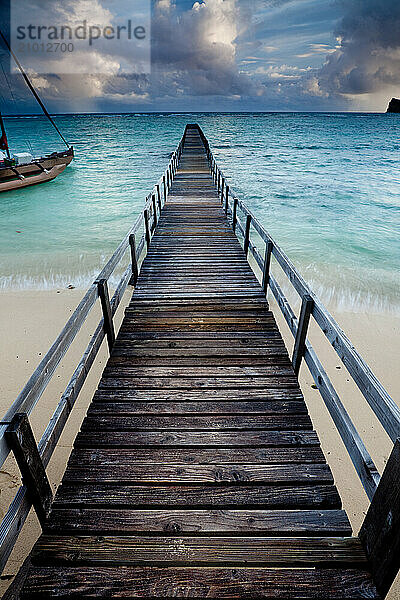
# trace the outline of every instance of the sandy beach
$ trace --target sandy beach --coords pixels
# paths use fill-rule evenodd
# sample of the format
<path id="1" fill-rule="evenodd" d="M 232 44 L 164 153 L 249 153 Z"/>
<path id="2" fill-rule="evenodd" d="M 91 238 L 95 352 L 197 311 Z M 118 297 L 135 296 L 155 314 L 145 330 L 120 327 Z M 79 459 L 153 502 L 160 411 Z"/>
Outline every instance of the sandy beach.
<path id="1" fill-rule="evenodd" d="M 0 411 L 5 412 L 52 343 L 83 294 L 81 290 L 62 289 L 44 292 L 1 292 L 0 336 L 1 340 L 0 370 L 1 378 Z M 343 312 L 332 311 L 338 322 L 391 395 L 396 401 L 399 387 L 400 316 Z M 304 365 L 299 379 L 314 423 L 355 533 L 357 533 L 368 506 L 368 501 L 336 430 L 317 390 L 312 388 L 313 380 Z M 349 412 L 363 437 L 372 456 L 381 472 L 391 450 L 391 443 L 327 342 L 312 328 L 311 339 Z M 37 439 L 42 432 L 100 316 L 98 306 L 91 314 L 87 324 L 62 362 L 55 377 L 32 415 L 32 423 Z M 107 350 L 104 344 L 75 407 L 48 469 L 49 477 L 54 490 L 59 483 L 74 439 L 96 386 L 107 357 Z M 35 515 L 31 513 L 2 577 L 0 593 L 6 588 L 35 541 L 40 531 Z M 11 459 L 0 470 L 0 517 L 4 516 L 5 511 L 19 484 L 18 472 Z M 275 304 L 271 303 L 289 350 L 294 342 Z M 400 599 L 400 580 L 397 580 L 388 599 L 393 600 Z M 121 306 L 118 314 L 117 325 L 124 311 Z M 123 305 L 130 299 L 128 289 Z"/>
<path id="2" fill-rule="evenodd" d="M 4 292 L 0 294 L 1 307 L 0 330 L 1 347 L 0 354 L 1 390 L 0 411 L 2 416 L 12 403 L 63 327 L 84 294 L 83 290 L 60 289 L 51 291 Z M 87 321 L 61 363 L 56 373 L 31 416 L 30 420 L 37 440 L 39 439 L 65 388 L 100 318 L 100 307 L 96 305 L 89 316 Z M 48 467 L 48 476 L 54 491 L 60 482 L 75 438 L 97 385 L 107 358 L 108 350 L 104 342 L 62 435 Z M 40 529 L 35 513 L 31 511 L 0 581 L 0 597 L 5 590 L 23 562 L 40 533 Z M 13 458 L 9 457 L 0 471 L 0 518 L 2 519 L 20 484 L 18 470 Z M 119 327 L 125 306 L 130 296 L 129 287 L 116 315 L 115 325 Z"/>

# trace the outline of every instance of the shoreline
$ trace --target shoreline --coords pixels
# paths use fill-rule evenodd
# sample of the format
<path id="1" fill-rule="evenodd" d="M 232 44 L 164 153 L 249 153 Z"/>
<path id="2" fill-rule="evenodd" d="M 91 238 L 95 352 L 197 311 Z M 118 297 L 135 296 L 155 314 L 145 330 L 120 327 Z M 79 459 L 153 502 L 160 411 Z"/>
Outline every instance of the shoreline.
<path id="1" fill-rule="evenodd" d="M 0 291 L 2 310 L 0 318 L 0 334 L 3 340 L 0 357 L 1 389 L 0 411 L 4 414 L 16 397 L 62 328 L 84 293 L 80 288 L 44 291 Z M 400 379 L 397 363 L 400 352 L 400 315 L 391 315 L 331 310 L 334 317 L 395 401 Z M 300 382 L 314 426 L 320 437 L 322 446 L 356 535 L 368 506 L 368 501 L 331 419 L 317 390 L 312 388 L 313 381 L 304 364 L 300 373 Z M 325 365 L 329 375 L 381 472 L 391 450 L 391 443 L 342 366 L 338 357 L 318 332 L 310 328 L 311 341 Z M 36 438 L 40 436 L 100 317 L 100 308 L 97 304 L 92 312 L 33 413 L 31 419 Z M 104 343 L 76 404 L 48 468 L 49 478 L 54 491 L 60 481 L 76 435 L 96 387 L 107 358 L 107 349 Z M 15 547 L 3 576 L 15 575 L 40 532 L 35 515 L 31 513 Z M 0 514 L 1 518 L 19 483 L 18 470 L 9 458 L 0 471 L 1 494 L 0 499 Z M 294 340 L 276 304 L 269 295 L 269 301 L 290 353 Z M 129 287 L 117 315 L 116 326 L 117 330 L 130 294 Z M 400 580 L 398 580 L 387 600 L 400 600 Z M 1 580 L 0 593 L 4 592 L 11 580 Z"/>

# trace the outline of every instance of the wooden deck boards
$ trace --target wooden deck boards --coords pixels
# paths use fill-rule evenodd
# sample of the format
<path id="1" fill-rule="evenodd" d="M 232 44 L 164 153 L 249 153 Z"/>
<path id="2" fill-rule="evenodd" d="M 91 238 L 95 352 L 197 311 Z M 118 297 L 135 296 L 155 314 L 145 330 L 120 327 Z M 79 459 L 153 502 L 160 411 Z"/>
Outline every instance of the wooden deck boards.
<path id="1" fill-rule="evenodd" d="M 180 166 L 156 230 L 108 364 L 78 436 L 44 533 L 34 548 L 29 576 L 20 597 L 26 600 L 53 598 L 259 598 L 340 600 L 378 597 L 359 540 L 351 537 L 351 529 L 312 425 L 286 350 L 262 291 L 226 219 L 210 175 L 202 141 L 196 128 L 188 129 Z"/>

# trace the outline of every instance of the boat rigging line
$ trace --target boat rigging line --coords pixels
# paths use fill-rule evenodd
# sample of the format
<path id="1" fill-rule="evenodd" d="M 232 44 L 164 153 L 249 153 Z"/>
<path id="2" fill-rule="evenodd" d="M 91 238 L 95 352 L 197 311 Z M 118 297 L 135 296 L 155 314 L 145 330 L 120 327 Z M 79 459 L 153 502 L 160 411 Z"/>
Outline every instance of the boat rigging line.
<path id="1" fill-rule="evenodd" d="M 42 110 L 45 115 L 49 120 L 55 129 L 66 146 L 70 149 L 70 144 L 66 140 L 59 129 L 43 103 L 34 87 L 30 81 L 17 57 L 13 51 L 8 41 L 0 28 L 0 36 L 14 60 L 24 79 L 30 90 L 39 104 Z"/>

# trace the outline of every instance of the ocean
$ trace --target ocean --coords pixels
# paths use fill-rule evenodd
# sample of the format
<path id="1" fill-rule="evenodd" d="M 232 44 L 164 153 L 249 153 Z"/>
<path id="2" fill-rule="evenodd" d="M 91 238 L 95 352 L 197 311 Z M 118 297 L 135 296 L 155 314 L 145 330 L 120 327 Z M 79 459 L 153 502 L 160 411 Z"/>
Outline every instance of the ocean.
<path id="1" fill-rule="evenodd" d="M 343 310 L 384 312 L 400 312 L 400 119 L 398 115 L 382 114 L 327 113 L 195 114 L 74 115 L 57 117 L 56 122 L 75 149 L 76 161 L 53 182 L 19 191 L 2 193 L 0 197 L 0 289 L 60 289 L 70 286 L 85 288 L 90 284 L 141 210 L 146 196 L 164 169 L 188 122 L 198 122 L 209 140 L 215 156 L 236 195 L 247 203 L 325 303 Z M 14 152 L 32 150 L 35 155 L 63 148 L 47 121 L 41 117 L 8 117 L 5 121 L 11 148 Z"/>

